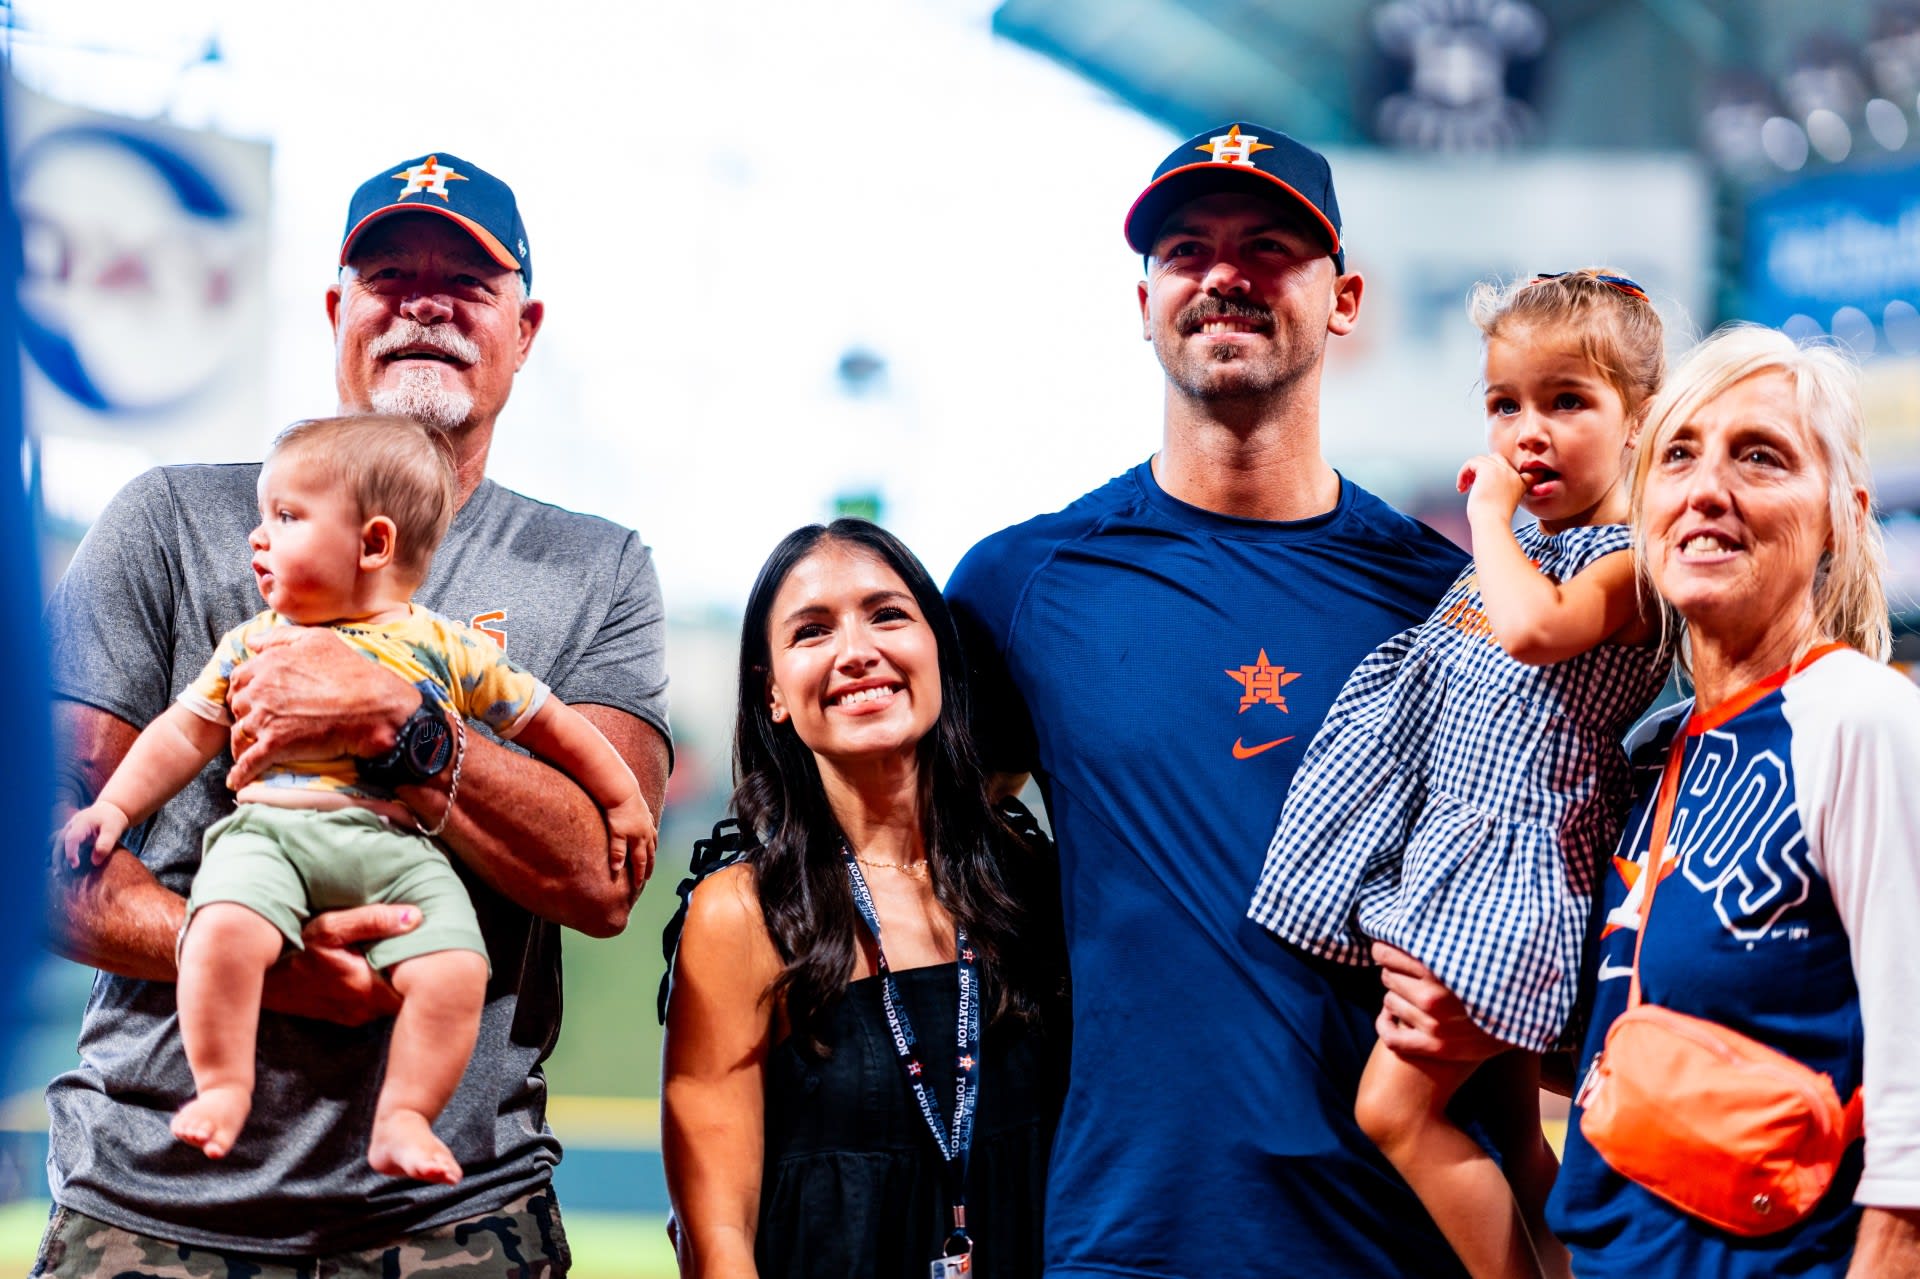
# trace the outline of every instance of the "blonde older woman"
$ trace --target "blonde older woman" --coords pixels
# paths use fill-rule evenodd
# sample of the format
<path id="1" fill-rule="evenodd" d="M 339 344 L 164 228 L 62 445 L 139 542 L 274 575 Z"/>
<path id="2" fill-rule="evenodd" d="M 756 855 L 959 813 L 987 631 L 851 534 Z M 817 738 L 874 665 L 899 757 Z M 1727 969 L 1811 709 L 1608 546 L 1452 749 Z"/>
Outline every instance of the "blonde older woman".
<path id="1" fill-rule="evenodd" d="M 1586 1079 L 1637 979 L 1642 999 L 1740 1034 L 1830 1077 L 1840 1101 L 1863 1085 L 1865 1143 L 1847 1146 L 1828 1189 L 1801 1221 L 1742 1234 L 1720 1229 L 1669 1200 L 1717 1188 L 1682 1149 L 1650 1152 L 1675 1170 L 1661 1194 L 1614 1168 L 1625 1164 L 1576 1105 L 1550 1217 L 1582 1276 L 1920 1276 L 1920 947 L 1920 691 L 1884 666 L 1889 647 L 1881 542 L 1871 512 L 1856 371 L 1837 353 L 1745 325 L 1721 332 L 1693 351 L 1650 405 L 1633 476 L 1636 553 L 1694 686 L 1694 700 L 1644 731 L 1634 754 L 1646 785 L 1607 877 L 1588 961 L 1593 1007 L 1578 1078 Z M 1659 795 L 1670 756 L 1678 785 Z M 1662 1116 L 1662 1134 L 1679 1126 L 1679 1113 Z"/>

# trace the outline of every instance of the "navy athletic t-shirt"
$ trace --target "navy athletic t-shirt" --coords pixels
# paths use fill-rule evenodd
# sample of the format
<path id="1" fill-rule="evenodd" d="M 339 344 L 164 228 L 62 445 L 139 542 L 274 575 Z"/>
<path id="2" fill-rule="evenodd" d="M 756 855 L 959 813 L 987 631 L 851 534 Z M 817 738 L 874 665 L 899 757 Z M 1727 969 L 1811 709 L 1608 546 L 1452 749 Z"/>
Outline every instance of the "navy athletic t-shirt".
<path id="1" fill-rule="evenodd" d="M 1295 767 L 1347 675 L 1376 644 L 1423 619 L 1466 562 L 1447 540 L 1343 479 L 1337 509 L 1303 522 L 1252 521 L 1211 514 L 1166 495 L 1146 462 L 1068 507 L 986 538 L 959 565 L 947 590 L 968 639 L 982 746 L 990 769 L 1038 774 L 1059 846 L 1073 983 L 1072 1080 L 1051 1163 L 1046 1227 L 1048 1275 L 1230 1277 L 1455 1276 L 1463 1273 L 1417 1200 L 1355 1125 L 1351 1109 L 1382 995 L 1374 969 L 1328 966 L 1282 946 L 1246 917 L 1248 902 Z"/>

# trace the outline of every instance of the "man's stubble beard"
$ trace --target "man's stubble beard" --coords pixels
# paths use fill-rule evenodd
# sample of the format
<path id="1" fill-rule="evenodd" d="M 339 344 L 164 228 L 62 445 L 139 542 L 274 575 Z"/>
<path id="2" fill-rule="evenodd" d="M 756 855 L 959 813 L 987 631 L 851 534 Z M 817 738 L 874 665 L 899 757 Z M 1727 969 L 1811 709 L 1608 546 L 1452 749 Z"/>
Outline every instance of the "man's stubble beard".
<path id="1" fill-rule="evenodd" d="M 1169 382 L 1189 398 L 1200 401 L 1239 402 L 1279 398 L 1320 360 L 1320 351 L 1308 353 L 1304 359 L 1285 359 L 1292 352 L 1276 351 L 1266 358 L 1249 359 L 1240 347 L 1224 344 L 1208 348 L 1197 360 L 1181 346 L 1157 352 Z"/>

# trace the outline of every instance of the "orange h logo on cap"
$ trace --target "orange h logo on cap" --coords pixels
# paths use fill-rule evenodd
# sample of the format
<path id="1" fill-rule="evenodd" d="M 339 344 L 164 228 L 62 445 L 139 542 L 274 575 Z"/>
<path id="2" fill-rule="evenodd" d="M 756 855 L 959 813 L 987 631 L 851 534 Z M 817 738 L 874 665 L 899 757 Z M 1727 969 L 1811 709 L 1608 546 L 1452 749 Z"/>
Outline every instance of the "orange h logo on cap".
<path id="1" fill-rule="evenodd" d="M 417 192 L 424 192 L 440 196 L 443 200 L 450 202 L 450 197 L 446 189 L 446 183 L 451 180 L 467 180 L 466 176 L 449 167 L 443 167 L 438 164 L 437 156 L 430 156 L 421 164 L 409 167 L 391 176 L 397 180 L 404 180 L 406 185 L 396 198 L 404 198 Z"/>
<path id="2" fill-rule="evenodd" d="M 1213 136 L 1208 143 L 1194 148 L 1209 152 L 1214 162 L 1255 168 L 1252 158 L 1253 154 L 1262 150 L 1273 149 L 1271 145 L 1260 142 L 1256 135 L 1241 135 L 1238 124 L 1231 126 L 1229 134 Z"/>

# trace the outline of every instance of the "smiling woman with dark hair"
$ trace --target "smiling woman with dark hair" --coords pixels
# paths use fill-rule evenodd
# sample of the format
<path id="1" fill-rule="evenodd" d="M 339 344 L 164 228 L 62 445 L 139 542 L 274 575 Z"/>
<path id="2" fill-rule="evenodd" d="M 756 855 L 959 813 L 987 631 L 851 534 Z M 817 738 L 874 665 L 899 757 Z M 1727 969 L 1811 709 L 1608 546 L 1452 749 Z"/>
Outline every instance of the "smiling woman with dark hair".
<path id="1" fill-rule="evenodd" d="M 955 629 L 939 591 L 913 554 L 878 526 L 846 519 L 796 530 L 775 549 L 754 585 L 743 622 L 735 748 L 737 829 L 705 847 L 739 852 L 690 891 L 666 1011 L 663 1146 L 683 1275 L 892 1277 L 919 1274 L 949 1256 L 949 1274 L 1037 1275 L 1046 1161 L 1062 1082 L 1065 983 L 1051 847 L 1017 803 L 992 804 L 966 728 L 965 670 Z"/>

